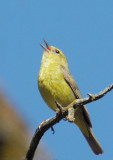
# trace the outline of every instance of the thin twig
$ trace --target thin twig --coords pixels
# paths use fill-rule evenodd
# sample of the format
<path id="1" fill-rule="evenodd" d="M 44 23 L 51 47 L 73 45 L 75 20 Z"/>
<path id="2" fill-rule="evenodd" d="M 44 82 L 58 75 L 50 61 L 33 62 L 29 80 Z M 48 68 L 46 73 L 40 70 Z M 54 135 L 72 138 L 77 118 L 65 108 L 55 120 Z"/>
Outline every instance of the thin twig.
<path id="1" fill-rule="evenodd" d="M 93 95 L 94 94 L 88 93 L 89 97 L 84 98 L 80 99 L 77 99 L 75 100 L 70 104 L 66 107 L 65 108 L 64 110 L 66 111 L 67 110 L 71 107 L 73 106 L 75 108 L 78 106 L 80 106 L 90 103 L 99 99 L 106 95 L 107 93 L 113 89 L 113 84 L 109 86 L 102 91 L 98 93 Z"/>
<path id="2" fill-rule="evenodd" d="M 60 111 L 53 117 L 49 119 L 42 122 L 36 130 L 35 134 L 34 135 L 30 144 L 30 146 L 27 152 L 25 160 L 33 160 L 34 154 L 39 143 L 41 138 L 47 130 L 60 121 L 68 115 L 68 109 L 73 106 L 75 108 L 79 106 L 80 107 L 85 104 L 90 103 L 97 100 L 101 98 L 106 94 L 113 89 L 113 84 L 111 85 L 110 86 L 106 88 L 102 91 L 97 94 L 93 95 L 89 93 L 89 97 L 83 99 L 79 99 L 75 100 L 65 108 L 66 109 L 61 110 L 62 106 L 57 102 L 56 103 L 58 107 L 59 109 L 60 107 Z"/>

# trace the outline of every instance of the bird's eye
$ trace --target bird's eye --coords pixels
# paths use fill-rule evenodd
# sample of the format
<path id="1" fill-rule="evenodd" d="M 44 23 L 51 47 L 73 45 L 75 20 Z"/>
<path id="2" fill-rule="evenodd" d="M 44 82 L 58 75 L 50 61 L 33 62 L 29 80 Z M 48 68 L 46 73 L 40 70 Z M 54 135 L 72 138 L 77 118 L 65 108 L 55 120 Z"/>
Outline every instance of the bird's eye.
<path id="1" fill-rule="evenodd" d="M 60 53 L 59 50 L 56 50 L 56 53 L 59 54 Z"/>

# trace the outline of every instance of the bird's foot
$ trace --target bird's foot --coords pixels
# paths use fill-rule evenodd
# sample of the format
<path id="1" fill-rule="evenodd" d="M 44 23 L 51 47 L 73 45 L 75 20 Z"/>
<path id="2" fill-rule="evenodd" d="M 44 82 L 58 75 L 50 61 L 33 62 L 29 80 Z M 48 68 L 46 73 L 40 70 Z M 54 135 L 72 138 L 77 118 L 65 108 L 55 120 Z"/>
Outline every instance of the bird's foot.
<path id="1" fill-rule="evenodd" d="M 75 116 L 75 111 L 73 107 L 72 107 L 68 109 L 68 114 L 66 118 L 69 122 L 74 122 L 75 119 L 74 114 Z"/>

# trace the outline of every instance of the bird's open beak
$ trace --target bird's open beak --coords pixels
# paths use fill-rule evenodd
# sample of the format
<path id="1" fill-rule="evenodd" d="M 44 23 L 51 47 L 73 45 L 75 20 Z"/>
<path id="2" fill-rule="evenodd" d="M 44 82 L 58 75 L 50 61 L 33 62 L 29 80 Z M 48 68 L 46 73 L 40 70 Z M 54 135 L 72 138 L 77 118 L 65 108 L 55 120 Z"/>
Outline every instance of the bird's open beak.
<path id="1" fill-rule="evenodd" d="M 51 46 L 44 40 L 45 43 L 48 50 L 51 50 Z"/>
<path id="2" fill-rule="evenodd" d="M 51 49 L 50 45 L 44 40 L 45 43 L 47 48 L 46 48 L 41 44 L 40 44 L 43 49 L 47 52 L 49 52 Z"/>
<path id="3" fill-rule="evenodd" d="M 45 50 L 44 51 L 48 52 L 50 51 L 46 48 L 41 44 L 40 43 L 41 47 Z"/>

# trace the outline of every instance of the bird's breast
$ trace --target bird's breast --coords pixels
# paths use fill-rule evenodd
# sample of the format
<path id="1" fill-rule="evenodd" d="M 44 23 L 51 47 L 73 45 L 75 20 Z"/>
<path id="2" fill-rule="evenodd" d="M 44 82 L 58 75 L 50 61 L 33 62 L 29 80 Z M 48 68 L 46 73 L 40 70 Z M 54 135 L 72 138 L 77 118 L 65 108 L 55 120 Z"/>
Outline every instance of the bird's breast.
<path id="1" fill-rule="evenodd" d="M 58 109 L 57 108 L 55 103 L 55 99 L 57 101 L 64 107 L 68 105 L 70 103 L 75 99 L 74 95 L 70 87 L 65 80 L 63 76 L 64 75 L 58 72 L 53 72 L 54 76 L 51 75 L 51 74 L 44 72 L 44 75 L 40 74 L 39 75 L 38 82 L 38 86 L 41 94 L 43 98 L 48 105 L 49 106 L 54 110 Z"/>

